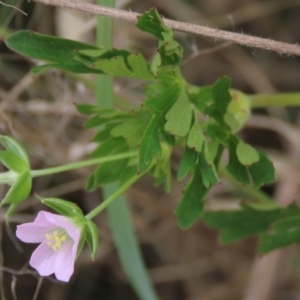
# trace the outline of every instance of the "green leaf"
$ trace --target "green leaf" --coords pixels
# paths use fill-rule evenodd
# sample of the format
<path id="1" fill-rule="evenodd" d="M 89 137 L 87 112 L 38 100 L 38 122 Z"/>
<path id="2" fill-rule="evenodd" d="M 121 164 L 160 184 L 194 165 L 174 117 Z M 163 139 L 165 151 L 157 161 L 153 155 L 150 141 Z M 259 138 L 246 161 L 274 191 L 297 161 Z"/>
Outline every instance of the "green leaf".
<path id="1" fill-rule="evenodd" d="M 130 54 L 128 57 L 116 56 L 110 59 L 101 59 L 97 61 L 90 66 L 97 70 L 101 70 L 102 72 L 112 76 L 124 77 L 137 79 L 148 80 L 154 80 L 155 78 L 151 71 L 148 63 L 141 54 Z"/>
<path id="2" fill-rule="evenodd" d="M 160 116 L 154 115 L 153 115 L 149 124 L 142 137 L 140 142 L 139 161 L 139 171 L 142 172 L 146 171 L 150 166 L 154 158 L 159 159 L 160 159 L 161 155 L 161 148 L 160 141 L 159 137 L 161 129 L 161 120 Z"/>
<path id="3" fill-rule="evenodd" d="M 6 204 L 17 204 L 21 202 L 26 199 L 29 195 L 31 190 L 32 182 L 32 181 L 29 170 L 27 170 L 23 172 L 13 184 L 4 198 L 1 203 L 1 205 Z"/>
<path id="4" fill-rule="evenodd" d="M 190 173 L 196 164 L 197 162 L 198 157 L 198 153 L 192 149 L 191 149 L 188 147 L 186 147 L 181 159 L 179 168 L 178 172 L 177 177 L 178 180 L 182 180 L 186 175 Z"/>
<path id="5" fill-rule="evenodd" d="M 260 238 L 259 252 L 262 254 L 269 252 L 278 248 L 281 248 L 289 245 L 295 243 L 299 243 L 300 241 L 300 226 L 289 231 L 283 232 L 277 232 L 272 234 L 266 233 L 261 235 Z"/>
<path id="6" fill-rule="evenodd" d="M 236 153 L 237 153 L 237 149 L 238 139 L 234 136 L 233 135 L 229 142 L 229 162 L 226 168 L 233 177 L 235 179 L 239 182 L 246 184 L 250 183 L 249 179 L 249 175 L 246 167 L 240 163 Z"/>
<path id="7" fill-rule="evenodd" d="M 95 149 L 93 151 L 90 155 L 90 157 L 95 158 L 99 157 L 103 157 L 110 154 L 114 154 L 121 153 L 125 148 L 126 150 L 127 146 L 125 140 L 121 137 L 110 137 L 103 142 Z"/>
<path id="8" fill-rule="evenodd" d="M 263 185 L 269 183 L 274 182 L 276 178 L 275 177 L 275 169 L 272 163 L 269 159 L 266 154 L 260 151 L 258 151 L 259 157 L 259 161 L 255 163 L 252 164 L 249 168 L 249 173 L 251 174 L 252 180 L 256 188 L 257 187 L 258 188 Z"/>
<path id="9" fill-rule="evenodd" d="M 81 210 L 75 203 L 57 198 L 52 198 L 54 197 L 49 198 L 46 198 L 38 196 L 36 197 L 45 205 L 51 208 L 60 214 L 67 217 L 78 217 L 82 218 L 83 214 Z"/>
<path id="10" fill-rule="evenodd" d="M 5 147 L 7 151 L 11 152 L 21 158 L 24 162 L 25 163 L 27 163 L 28 168 L 29 166 L 29 159 L 27 154 L 23 147 L 15 140 L 13 138 L 6 136 L 0 135 L 0 143 Z"/>
<path id="11" fill-rule="evenodd" d="M 167 121 L 164 127 L 165 130 L 173 135 L 182 137 L 187 135 L 190 129 L 193 114 L 193 110 L 191 105 L 188 99 L 186 92 L 184 88 L 182 88 L 178 98 L 171 108 L 166 114 L 165 118 Z"/>
<path id="12" fill-rule="evenodd" d="M 165 183 L 165 192 L 169 194 L 171 187 L 171 177 L 172 179 L 171 172 L 171 167 L 170 158 L 172 153 L 172 149 L 173 148 L 168 145 L 163 143 L 162 146 L 162 155 L 160 159 L 154 167 L 152 172 L 155 178 L 156 178 L 155 185 L 159 185 Z"/>
<path id="13" fill-rule="evenodd" d="M 151 109 L 154 113 L 163 115 L 163 114 L 167 112 L 168 110 L 178 98 L 183 89 L 182 84 L 177 82 L 173 83 L 170 85 L 166 85 L 162 86 L 158 83 L 159 89 L 157 92 L 157 95 L 151 97 L 145 101 L 145 106 Z M 150 86 L 157 86 L 157 84 L 153 84 Z M 151 93 L 152 95 L 153 91 L 153 89 Z"/>
<path id="14" fill-rule="evenodd" d="M 208 151 L 209 151 L 207 146 L 206 143 L 203 147 L 203 151 L 199 154 L 199 166 L 202 177 L 202 180 L 205 187 L 208 188 L 211 186 L 216 185 L 219 181 L 217 173 L 213 162 Z"/>
<path id="15" fill-rule="evenodd" d="M 97 114 L 85 122 L 84 126 L 86 129 L 93 128 L 112 122 L 116 122 L 123 121 L 129 118 L 133 117 L 127 113 L 113 109 L 109 109 L 105 110 L 97 111 Z"/>
<path id="16" fill-rule="evenodd" d="M 230 131 L 235 132 L 240 128 L 240 124 L 236 119 L 234 115 L 227 111 L 224 116 L 224 120 L 225 122 L 228 126 L 230 130 Z"/>
<path id="17" fill-rule="evenodd" d="M 149 111 L 145 109 L 141 109 L 134 118 L 130 119 L 115 126 L 110 132 L 111 135 L 115 137 L 123 137 L 126 141 L 130 148 L 131 147 L 136 147 L 144 132 L 151 118 L 151 115 Z"/>
<path id="18" fill-rule="evenodd" d="M 262 233 L 266 231 L 272 223 L 278 219 L 281 215 L 281 211 L 279 209 L 270 211 L 257 211 L 250 208 L 245 208 L 244 210 L 208 212 L 204 212 L 203 218 L 204 222 L 209 226 L 213 228 L 221 230 L 221 236 L 220 238 L 221 242 L 225 244 L 232 243 L 241 239 Z"/>
<path id="19" fill-rule="evenodd" d="M 89 177 L 86 189 L 91 190 L 99 185 L 110 183 L 118 180 L 121 176 L 124 169 L 127 165 L 129 159 L 121 159 L 121 160 L 103 163 L 97 167 L 93 174 Z M 126 141 L 122 138 L 110 137 L 102 143 L 91 153 L 91 157 L 102 157 L 108 155 L 116 154 L 125 152 L 128 148 Z"/>
<path id="20" fill-rule="evenodd" d="M 246 166 L 249 166 L 253 164 L 254 163 L 259 161 L 260 157 L 257 151 L 251 146 L 250 145 L 245 143 L 241 140 L 239 140 L 236 150 L 236 152 L 238 159 L 240 163 Z"/>
<path id="21" fill-rule="evenodd" d="M 137 26 L 140 30 L 145 31 L 153 35 L 159 39 L 159 45 L 158 52 L 155 56 L 151 68 L 156 75 L 157 69 L 161 66 L 170 65 L 174 66 L 180 64 L 182 61 L 183 48 L 173 39 L 173 35 L 172 31 L 169 27 L 164 24 L 163 20 L 160 16 L 156 9 L 152 8 L 144 14 L 139 17 L 137 24 Z"/>
<path id="22" fill-rule="evenodd" d="M 163 21 L 156 9 L 153 8 L 148 11 L 139 17 L 138 20 L 137 27 L 141 30 L 149 33 L 155 36 L 157 39 L 162 40 L 165 38 L 162 34 L 164 32 L 170 32 L 171 30 Z"/>
<path id="23" fill-rule="evenodd" d="M 195 106 L 200 112 L 205 113 L 206 110 L 208 106 L 210 106 L 213 102 L 212 90 L 212 86 L 206 86 L 204 87 L 199 87 L 201 88 L 195 87 L 189 87 L 187 90 L 188 95 L 189 99 Z"/>
<path id="24" fill-rule="evenodd" d="M 46 63 L 48 64 L 40 65 L 36 66 L 31 69 L 30 72 L 33 77 L 35 77 L 49 70 L 54 69 L 60 69 L 60 65 L 57 63 Z"/>
<path id="25" fill-rule="evenodd" d="M 271 251 L 275 249 L 284 247 L 289 245 L 293 243 L 300 243 L 300 211 L 298 205 L 293 204 L 288 207 L 282 209 L 282 216 L 278 220 L 273 223 L 271 228 L 260 236 L 260 240 L 259 251 L 261 253 L 265 253 Z"/>
<path id="26" fill-rule="evenodd" d="M 75 73 L 103 73 L 99 70 L 96 70 L 89 68 L 80 62 L 73 60 L 76 51 L 87 49 L 98 49 L 97 47 L 79 42 L 52 36 L 39 34 L 31 31 L 21 30 L 8 37 L 5 41 L 6 45 L 13 50 L 25 56 L 54 63 L 53 66 L 62 70 L 69 71 Z"/>
<path id="27" fill-rule="evenodd" d="M 28 163 L 26 162 L 19 156 L 11 152 L 5 151 L 0 151 L 0 161 L 9 169 L 17 173 L 21 173 L 26 170 L 28 170 Z"/>
<path id="28" fill-rule="evenodd" d="M 203 210 L 203 202 L 204 198 L 207 194 L 208 190 L 205 187 L 202 182 L 201 174 L 199 170 L 199 166 L 197 164 L 195 172 L 191 180 L 187 186 L 184 192 L 183 197 L 176 210 L 176 214 L 178 218 L 178 224 L 182 229 L 186 229 L 193 225 L 198 218 L 202 216 Z"/>
<path id="29" fill-rule="evenodd" d="M 194 149 L 198 152 L 201 152 L 202 150 L 203 143 L 205 142 L 205 138 L 201 127 L 195 115 L 194 119 L 194 123 L 189 132 L 187 141 L 187 145 L 189 148 Z"/>
<path id="30" fill-rule="evenodd" d="M 119 180 L 122 174 L 123 170 L 127 167 L 128 159 L 122 159 L 120 160 L 101 164 L 99 167 L 98 166 L 94 173 L 94 187 L 97 186 L 117 181 Z M 125 152 L 127 148 L 123 148 L 121 152 Z"/>
<path id="31" fill-rule="evenodd" d="M 98 239 L 98 229 L 96 225 L 91 220 L 87 220 L 86 218 L 86 227 L 87 239 L 86 239 L 91 250 L 92 254 L 91 253 L 92 260 L 94 260 L 96 256 L 98 247 L 99 240 Z"/>
<path id="32" fill-rule="evenodd" d="M 229 77 L 220 77 L 213 86 L 212 89 L 213 104 L 208 107 L 205 112 L 214 118 L 219 124 L 224 124 L 222 125 L 227 126 L 224 120 L 224 115 L 226 114 L 227 108 L 231 100 L 231 97 L 229 91 L 231 83 L 231 81 Z"/>
<path id="33" fill-rule="evenodd" d="M 227 166 L 227 169 L 230 173 L 237 181 L 246 184 L 250 184 L 250 178 L 255 187 L 259 188 L 261 186 L 268 183 L 275 181 L 275 170 L 272 162 L 268 159 L 267 155 L 260 151 L 257 151 L 259 157 L 259 161 L 255 162 L 251 166 L 247 167 L 241 164 L 238 158 L 237 153 L 237 146 L 239 143 L 239 139 L 232 135 L 229 141 L 229 162 Z"/>
<path id="34" fill-rule="evenodd" d="M 78 103 L 80 104 L 76 104 L 76 109 L 77 107 L 78 112 L 84 115 L 89 115 L 93 114 L 97 111 L 97 107 L 99 111 L 99 108 L 94 105 L 82 103 Z"/>
<path id="35" fill-rule="evenodd" d="M 87 180 L 87 182 L 85 186 L 85 190 L 89 191 L 90 192 L 94 190 L 96 186 L 96 184 L 95 173 L 94 173 L 90 174 L 90 175 Z"/>
<path id="36" fill-rule="evenodd" d="M 103 142 L 111 137 L 111 135 L 110 133 L 113 127 L 117 126 L 119 126 L 113 123 L 114 124 L 107 124 L 102 130 L 98 132 L 94 135 L 93 140 L 95 142 L 99 142 L 97 143 Z"/>

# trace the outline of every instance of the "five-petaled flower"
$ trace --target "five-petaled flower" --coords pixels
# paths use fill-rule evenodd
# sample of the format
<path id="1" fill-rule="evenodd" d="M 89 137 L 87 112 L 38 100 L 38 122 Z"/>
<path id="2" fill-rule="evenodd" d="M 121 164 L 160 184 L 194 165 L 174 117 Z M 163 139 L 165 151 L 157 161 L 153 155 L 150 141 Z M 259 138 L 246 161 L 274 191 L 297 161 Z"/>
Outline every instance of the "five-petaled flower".
<path id="1" fill-rule="evenodd" d="M 24 224 L 17 226 L 16 236 L 25 243 L 41 243 L 33 253 L 30 260 L 30 265 L 37 270 L 41 276 L 48 276 L 54 273 L 57 279 L 63 281 L 68 281 L 73 273 L 76 256 L 79 243 L 83 228 L 73 220 L 69 218 L 43 211 L 38 213 L 38 214 L 34 222 Z"/>

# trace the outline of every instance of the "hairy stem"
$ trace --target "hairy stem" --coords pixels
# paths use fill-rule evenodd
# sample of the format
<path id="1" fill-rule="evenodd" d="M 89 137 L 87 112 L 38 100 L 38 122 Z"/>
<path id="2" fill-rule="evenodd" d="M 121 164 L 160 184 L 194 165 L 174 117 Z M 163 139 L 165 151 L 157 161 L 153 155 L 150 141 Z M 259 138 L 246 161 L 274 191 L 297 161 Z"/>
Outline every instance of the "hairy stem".
<path id="1" fill-rule="evenodd" d="M 259 48 L 276 52 L 280 54 L 300 56 L 300 46 L 272 40 L 253 36 L 216 29 L 189 23 L 180 22 L 167 19 L 164 19 L 165 24 L 175 30 L 187 33 L 210 37 L 216 39 L 228 41 L 242 45 L 255 48 Z M 81 2 L 74 0 L 34 0 L 34 1 L 56 6 L 68 7 L 73 9 L 92 14 L 100 15 L 124 20 L 135 23 L 140 15 L 140 14 L 128 11 L 112 8 Z"/>

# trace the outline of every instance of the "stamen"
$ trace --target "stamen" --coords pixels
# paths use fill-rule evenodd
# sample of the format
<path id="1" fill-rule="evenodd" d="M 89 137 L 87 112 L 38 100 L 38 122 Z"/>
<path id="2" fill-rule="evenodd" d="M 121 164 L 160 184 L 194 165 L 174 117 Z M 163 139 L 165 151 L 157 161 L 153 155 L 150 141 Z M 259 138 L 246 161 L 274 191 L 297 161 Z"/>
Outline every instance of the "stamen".
<path id="1" fill-rule="evenodd" d="M 65 231 L 59 232 L 56 230 L 51 233 L 46 233 L 45 235 L 47 242 L 45 243 L 51 247 L 53 251 L 59 250 L 59 248 L 62 252 L 63 250 L 62 246 L 65 241 L 66 241 L 67 237 L 67 235 Z"/>

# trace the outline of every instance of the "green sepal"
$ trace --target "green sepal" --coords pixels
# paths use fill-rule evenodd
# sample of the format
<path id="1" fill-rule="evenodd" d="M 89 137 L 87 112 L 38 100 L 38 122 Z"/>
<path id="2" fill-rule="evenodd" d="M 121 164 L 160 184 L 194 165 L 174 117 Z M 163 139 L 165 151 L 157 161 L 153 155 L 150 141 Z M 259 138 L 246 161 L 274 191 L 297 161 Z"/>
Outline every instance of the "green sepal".
<path id="1" fill-rule="evenodd" d="M 86 222 L 86 234 L 87 232 L 86 240 L 91 250 L 92 254 L 91 253 L 92 260 L 94 260 L 96 256 L 98 247 L 99 240 L 98 237 L 98 229 L 96 225 L 95 225 L 93 221 L 86 219 L 85 224 Z"/>
<path id="2" fill-rule="evenodd" d="M 64 216 L 72 218 L 73 217 L 78 217 L 82 218 L 83 214 L 80 208 L 73 202 L 68 201 L 57 198 L 52 198 L 54 197 L 49 198 L 45 198 L 38 196 L 36 196 L 43 204 L 51 208 L 60 214 Z"/>
<path id="3" fill-rule="evenodd" d="M 9 170 L 11 170 L 17 173 L 21 173 L 26 170 L 28 170 L 28 162 L 24 161 L 24 159 L 20 158 L 20 156 L 8 151 L 0 151 L 0 160 L 4 166 L 5 165 Z"/>
<path id="4" fill-rule="evenodd" d="M 77 249 L 76 258 L 77 259 L 80 255 L 82 251 L 82 250 L 87 238 L 86 230 L 82 230 L 78 245 Z"/>
<path id="5" fill-rule="evenodd" d="M 13 214 L 15 210 L 18 205 L 16 204 L 10 204 L 10 205 L 5 214 L 5 218 L 7 223 L 8 223 L 10 218 Z"/>
<path id="6" fill-rule="evenodd" d="M 23 147 L 15 140 L 13 138 L 6 136 L 0 135 L 0 143 L 4 146 L 7 151 L 12 153 L 16 155 L 21 158 L 24 162 L 25 163 L 27 163 L 28 168 L 29 166 L 29 159 L 27 154 Z"/>
<path id="7" fill-rule="evenodd" d="M 32 181 L 31 177 L 30 172 L 29 170 L 26 170 L 18 176 L 17 180 L 14 182 L 8 192 L 4 198 L 1 203 L 1 205 L 6 204 L 17 204 L 21 202 L 26 199 L 29 195 L 31 190 L 32 185 Z"/>

